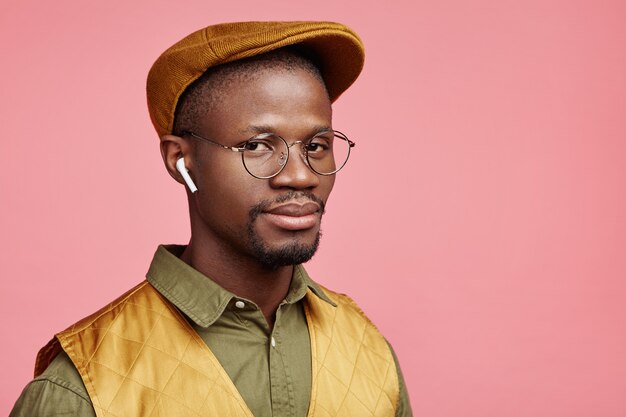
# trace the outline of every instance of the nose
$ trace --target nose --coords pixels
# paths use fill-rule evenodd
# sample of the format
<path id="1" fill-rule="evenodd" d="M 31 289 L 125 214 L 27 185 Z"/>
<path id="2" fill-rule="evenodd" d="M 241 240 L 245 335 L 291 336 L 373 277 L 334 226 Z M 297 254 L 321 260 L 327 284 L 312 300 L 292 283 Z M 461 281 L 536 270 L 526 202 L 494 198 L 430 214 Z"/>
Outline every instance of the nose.
<path id="1" fill-rule="evenodd" d="M 269 180 L 273 188 L 309 189 L 314 188 L 319 184 L 319 176 L 309 168 L 303 149 L 304 143 L 301 141 L 297 141 L 289 145 L 289 155 L 286 164 L 280 173 Z M 298 144 L 301 146 L 293 146 Z"/>

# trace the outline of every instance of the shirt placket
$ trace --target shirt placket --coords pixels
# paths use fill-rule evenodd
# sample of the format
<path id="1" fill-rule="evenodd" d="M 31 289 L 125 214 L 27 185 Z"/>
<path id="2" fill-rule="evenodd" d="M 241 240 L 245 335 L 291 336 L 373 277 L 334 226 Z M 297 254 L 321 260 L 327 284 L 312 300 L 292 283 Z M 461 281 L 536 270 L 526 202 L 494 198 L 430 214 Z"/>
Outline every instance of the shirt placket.
<path id="1" fill-rule="evenodd" d="M 275 323 L 269 339 L 269 371 L 271 392 L 272 416 L 295 416 L 296 411 L 292 376 L 289 368 L 282 355 L 281 330 L 281 318 L 283 304 L 281 304 L 277 310 Z"/>
<path id="2" fill-rule="evenodd" d="M 248 301 L 237 300 L 233 303 L 236 309 L 229 309 L 243 321 L 247 321 L 255 333 L 262 332 L 266 340 L 266 344 L 268 363 L 268 372 L 270 392 L 269 392 L 271 407 L 271 415 L 277 417 L 291 417 L 296 415 L 295 397 L 293 383 L 293 379 L 288 366 L 283 357 L 281 350 L 282 346 L 281 342 L 282 336 L 281 316 L 283 311 L 283 304 L 280 305 L 277 311 L 273 329 L 270 329 L 260 309 L 252 303 Z"/>

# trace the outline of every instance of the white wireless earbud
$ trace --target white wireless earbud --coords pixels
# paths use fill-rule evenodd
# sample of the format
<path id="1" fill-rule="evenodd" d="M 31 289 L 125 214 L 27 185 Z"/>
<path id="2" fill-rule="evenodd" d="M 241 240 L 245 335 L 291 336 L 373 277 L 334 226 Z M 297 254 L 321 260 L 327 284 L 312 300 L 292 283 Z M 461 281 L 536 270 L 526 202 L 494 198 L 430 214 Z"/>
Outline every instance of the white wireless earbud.
<path id="1" fill-rule="evenodd" d="M 182 157 L 177 160 L 176 164 L 176 168 L 177 170 L 181 175 L 192 193 L 194 193 L 198 191 L 197 187 L 189 175 L 187 168 L 185 167 L 184 158 Z"/>

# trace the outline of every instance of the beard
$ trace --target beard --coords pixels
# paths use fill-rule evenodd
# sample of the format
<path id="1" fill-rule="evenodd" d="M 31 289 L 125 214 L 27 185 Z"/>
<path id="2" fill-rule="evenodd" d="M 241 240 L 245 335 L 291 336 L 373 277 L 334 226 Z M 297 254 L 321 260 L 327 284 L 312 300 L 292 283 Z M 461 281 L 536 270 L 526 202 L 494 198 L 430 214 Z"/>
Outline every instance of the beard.
<path id="1" fill-rule="evenodd" d="M 322 231 L 318 231 L 314 240 L 311 244 L 303 244 L 296 241 L 285 244 L 277 248 L 270 248 L 264 240 L 259 236 L 254 227 L 255 222 L 259 215 L 273 205 L 283 203 L 293 199 L 301 198 L 303 197 L 320 205 L 320 220 L 325 211 L 325 204 L 320 198 L 309 192 L 295 191 L 290 192 L 271 201 L 267 200 L 261 202 L 252 207 L 249 213 L 249 220 L 247 226 L 247 237 L 254 256 L 259 263 L 264 267 L 268 269 L 277 269 L 278 267 L 294 265 L 304 263 L 311 259 L 318 249 Z"/>

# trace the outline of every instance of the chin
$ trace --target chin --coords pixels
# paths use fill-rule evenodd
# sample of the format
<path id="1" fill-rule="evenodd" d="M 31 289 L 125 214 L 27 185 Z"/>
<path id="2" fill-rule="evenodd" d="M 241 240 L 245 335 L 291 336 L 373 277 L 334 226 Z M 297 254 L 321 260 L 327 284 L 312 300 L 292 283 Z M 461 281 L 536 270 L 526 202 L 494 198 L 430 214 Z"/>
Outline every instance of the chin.
<path id="1" fill-rule="evenodd" d="M 317 232 L 313 240 L 306 242 L 298 240 L 292 240 L 286 243 L 278 245 L 274 243 L 270 245 L 269 243 L 259 238 L 259 236 L 253 234 L 249 236 L 253 255 L 261 265 L 269 269 L 275 269 L 279 267 L 300 264 L 309 261 L 314 255 L 318 249 L 321 233 Z"/>

